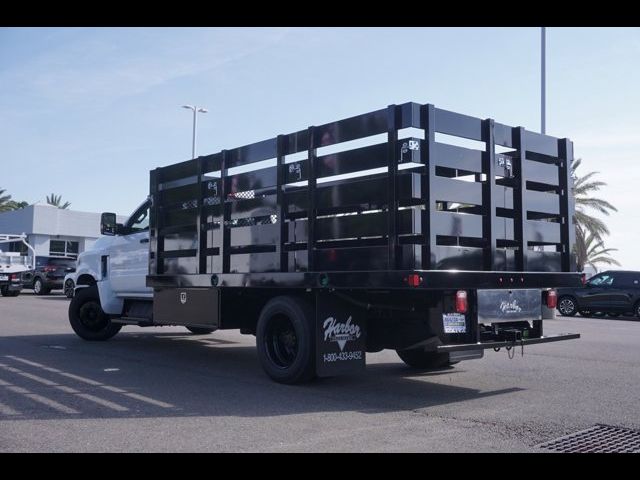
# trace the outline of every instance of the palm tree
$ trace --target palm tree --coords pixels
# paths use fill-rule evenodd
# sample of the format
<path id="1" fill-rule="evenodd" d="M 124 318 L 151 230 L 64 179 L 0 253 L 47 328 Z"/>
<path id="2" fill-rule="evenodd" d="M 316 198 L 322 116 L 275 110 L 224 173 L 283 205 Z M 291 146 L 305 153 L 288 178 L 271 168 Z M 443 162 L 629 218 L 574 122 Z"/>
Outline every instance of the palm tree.
<path id="1" fill-rule="evenodd" d="M 619 264 L 608 254 L 618 249 L 605 248 L 603 237 L 611 233 L 602 220 L 587 213 L 587 209 L 592 209 L 609 216 L 610 211 L 618 211 L 613 205 L 605 200 L 591 196 L 593 192 L 600 190 L 606 183 L 592 178 L 600 172 L 590 172 L 582 176 L 577 175 L 577 170 L 583 160 L 577 158 L 571 166 L 571 174 L 573 181 L 573 191 L 575 199 L 575 211 L 574 220 L 576 232 L 576 241 L 575 248 L 578 271 L 582 271 L 585 265 L 589 264 L 595 268 L 594 263 Z"/>
<path id="2" fill-rule="evenodd" d="M 605 200 L 589 196 L 594 192 L 607 185 L 605 182 L 591 179 L 600 172 L 590 172 L 583 176 L 579 176 L 576 172 L 582 161 L 581 159 L 576 159 L 571 166 L 571 173 L 574 183 L 573 191 L 575 198 L 575 212 L 574 221 L 576 225 L 580 225 L 589 232 L 594 234 L 598 239 L 602 239 L 602 235 L 608 235 L 610 232 L 603 221 L 586 213 L 585 209 L 590 208 L 609 216 L 610 210 L 618 212 L 615 207 Z"/>
<path id="3" fill-rule="evenodd" d="M 12 210 L 18 210 L 26 207 L 29 206 L 29 203 L 25 201 L 20 201 L 20 202 L 12 200 L 7 203 L 7 204 L 9 208 L 7 209 Z"/>
<path id="4" fill-rule="evenodd" d="M 47 196 L 46 199 L 47 204 L 55 206 L 61 209 L 67 209 L 71 204 L 70 202 L 66 202 L 62 205 L 62 199 L 61 195 L 56 196 L 56 195 L 52 193 L 51 196 Z"/>
<path id="5" fill-rule="evenodd" d="M 613 248 L 605 248 L 603 240 L 592 232 L 587 231 L 577 223 L 576 228 L 576 254 L 578 271 L 583 271 L 586 264 L 598 271 L 596 264 L 600 263 L 610 265 L 621 265 L 608 254 L 618 249 Z"/>
<path id="6" fill-rule="evenodd" d="M 5 195 L 6 190 L 4 189 L 0 189 L 0 212 L 11 210 L 10 205 L 11 199 L 11 195 Z"/>
<path id="7" fill-rule="evenodd" d="M 0 212 L 4 212 L 8 211 L 17 210 L 28 206 L 28 202 L 23 201 L 19 202 L 11 199 L 11 195 L 5 195 L 6 190 L 0 188 Z"/>

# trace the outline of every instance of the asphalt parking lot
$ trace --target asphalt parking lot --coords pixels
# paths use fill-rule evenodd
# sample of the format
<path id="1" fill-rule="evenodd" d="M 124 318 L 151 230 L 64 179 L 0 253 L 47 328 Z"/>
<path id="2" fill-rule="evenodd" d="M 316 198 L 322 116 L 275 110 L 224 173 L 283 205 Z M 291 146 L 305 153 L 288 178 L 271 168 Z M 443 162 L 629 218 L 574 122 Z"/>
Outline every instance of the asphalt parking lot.
<path id="1" fill-rule="evenodd" d="M 0 452 L 155 452 L 298 451 L 543 452 L 538 444 L 598 424 L 640 429 L 640 381 L 640 322 L 632 319 L 560 318 L 545 323 L 545 334 L 571 332 L 583 334 L 581 339 L 528 347 L 509 360 L 506 350 L 486 352 L 484 359 L 463 362 L 445 370 L 421 372 L 406 367 L 392 350 L 367 355 L 367 372 L 361 376 L 324 379 L 300 387 L 275 384 L 264 375 L 257 361 L 254 338 L 230 330 L 197 337 L 180 327 L 148 328 L 126 327 L 109 342 L 88 343 L 75 336 L 67 322 L 68 299 L 59 294 L 37 297 L 27 291 L 16 298 L 0 297 Z"/>

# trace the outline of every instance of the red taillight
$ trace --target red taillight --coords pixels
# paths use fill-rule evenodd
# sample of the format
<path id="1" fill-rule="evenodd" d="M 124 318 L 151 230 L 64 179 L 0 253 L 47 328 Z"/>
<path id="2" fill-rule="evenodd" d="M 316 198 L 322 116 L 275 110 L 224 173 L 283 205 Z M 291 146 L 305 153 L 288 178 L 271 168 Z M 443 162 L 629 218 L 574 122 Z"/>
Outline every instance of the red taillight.
<path id="1" fill-rule="evenodd" d="M 406 276 L 404 280 L 409 286 L 413 287 L 417 287 L 422 283 L 423 279 L 419 275 L 415 274 L 412 274 L 407 277 Z"/>
<path id="2" fill-rule="evenodd" d="M 455 305 L 456 309 L 456 313 L 466 313 L 468 308 L 467 296 L 467 292 L 465 291 L 460 290 L 456 292 L 456 300 Z"/>
<path id="3" fill-rule="evenodd" d="M 43 266 L 43 271 L 46 272 L 53 272 L 57 269 L 56 268 L 55 266 L 45 266 L 44 268 Z"/>
<path id="4" fill-rule="evenodd" d="M 15 273 L 14 273 L 10 275 L 10 279 L 13 280 L 17 280 L 19 277 L 19 275 Z"/>
<path id="5" fill-rule="evenodd" d="M 557 305 L 557 294 L 555 290 L 551 290 L 547 291 L 546 299 L 546 303 L 547 307 L 551 309 L 555 309 Z"/>

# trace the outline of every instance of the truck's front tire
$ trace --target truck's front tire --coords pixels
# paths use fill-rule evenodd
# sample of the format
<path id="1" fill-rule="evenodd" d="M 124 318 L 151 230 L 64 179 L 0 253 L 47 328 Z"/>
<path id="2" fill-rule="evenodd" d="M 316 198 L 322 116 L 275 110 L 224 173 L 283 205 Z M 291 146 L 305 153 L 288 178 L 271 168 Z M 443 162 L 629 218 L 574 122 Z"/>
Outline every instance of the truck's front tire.
<path id="1" fill-rule="evenodd" d="M 282 296 L 271 299 L 262 310 L 257 324 L 256 335 L 256 342 L 259 360 L 266 374 L 278 383 L 293 384 L 307 382 L 315 376 L 315 316 L 313 308 L 304 300 L 289 296 Z"/>
<path id="2" fill-rule="evenodd" d="M 101 341 L 108 340 L 119 332 L 122 327 L 121 324 L 112 323 L 108 315 L 104 313 L 101 307 L 97 286 L 92 286 L 86 288 L 80 289 L 72 299 L 69 306 L 69 320 L 72 328 L 77 335 L 85 340 L 92 341 Z"/>
<path id="3" fill-rule="evenodd" d="M 402 359 L 404 363 L 413 368 L 426 369 L 442 368 L 459 362 L 450 362 L 450 358 L 448 353 L 426 352 L 420 349 L 412 349 L 410 350 L 396 350 L 398 356 Z"/>

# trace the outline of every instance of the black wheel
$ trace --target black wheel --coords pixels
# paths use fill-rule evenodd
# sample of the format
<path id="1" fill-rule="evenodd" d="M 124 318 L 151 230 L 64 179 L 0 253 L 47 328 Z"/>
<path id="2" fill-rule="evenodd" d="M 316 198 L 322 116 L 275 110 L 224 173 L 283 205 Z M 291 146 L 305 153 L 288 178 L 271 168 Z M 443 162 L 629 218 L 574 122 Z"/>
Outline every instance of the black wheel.
<path id="1" fill-rule="evenodd" d="M 20 290 L 18 290 L 10 291 L 8 286 L 3 286 L 1 287 L 0 288 L 0 293 L 2 296 L 9 297 L 16 297 L 20 294 Z"/>
<path id="2" fill-rule="evenodd" d="M 45 287 L 43 282 L 40 278 L 36 278 L 34 281 L 33 288 L 35 294 L 38 295 L 46 295 L 50 293 L 50 288 Z"/>
<path id="3" fill-rule="evenodd" d="M 67 298 L 71 298 L 74 296 L 74 292 L 75 286 L 73 279 L 69 279 L 65 282 L 64 287 L 64 293 Z"/>
<path id="4" fill-rule="evenodd" d="M 459 362 L 449 362 L 449 353 L 426 352 L 421 349 L 412 349 L 410 350 L 396 350 L 398 356 L 402 359 L 404 363 L 411 367 L 423 369 L 429 369 L 440 368 L 452 365 Z"/>
<path id="5" fill-rule="evenodd" d="M 112 323 L 108 315 L 101 308 L 97 286 L 91 286 L 78 291 L 71 301 L 69 307 L 69 321 L 75 333 L 80 337 L 86 340 L 93 341 L 101 341 L 109 339 L 118 333 L 123 325 Z"/>
<path id="6" fill-rule="evenodd" d="M 276 382 L 288 384 L 302 383 L 311 380 L 315 375 L 315 341 L 314 312 L 310 305 L 297 297 L 281 296 L 270 300 L 261 312 L 256 329 L 256 342 L 259 360 L 266 373 Z"/>
<path id="7" fill-rule="evenodd" d="M 575 299 L 572 297 L 566 296 L 559 299 L 557 308 L 561 315 L 566 316 L 574 316 L 577 312 L 577 305 Z"/>
<path id="8" fill-rule="evenodd" d="M 204 335 L 209 334 L 215 331 L 215 328 L 208 328 L 196 327 L 186 326 L 187 329 L 192 333 L 196 335 Z"/>

